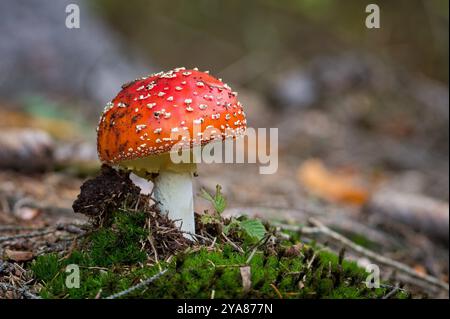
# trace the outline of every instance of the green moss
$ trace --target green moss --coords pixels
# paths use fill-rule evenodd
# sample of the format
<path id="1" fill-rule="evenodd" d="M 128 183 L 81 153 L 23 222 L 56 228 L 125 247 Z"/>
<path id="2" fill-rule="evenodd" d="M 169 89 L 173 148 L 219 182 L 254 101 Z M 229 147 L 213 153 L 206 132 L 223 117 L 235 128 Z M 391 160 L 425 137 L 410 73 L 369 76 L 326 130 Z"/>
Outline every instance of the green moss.
<path id="1" fill-rule="evenodd" d="M 60 264 L 58 260 L 58 256 L 55 254 L 50 254 L 46 255 L 40 256 L 32 263 L 31 268 L 36 278 L 43 282 L 49 282 L 56 276 L 57 276 L 60 270 Z"/>
<path id="2" fill-rule="evenodd" d="M 250 262 L 252 289 L 247 293 L 243 292 L 239 265 L 243 267 L 247 256 L 235 252 L 231 252 L 229 247 L 224 247 L 224 251 L 209 251 L 205 249 L 179 256 L 168 265 L 161 265 L 170 269 L 163 280 L 158 280 L 143 291 L 136 291 L 127 298 L 209 298 L 213 289 L 217 298 L 277 298 L 273 285 L 280 291 L 284 298 L 378 298 L 386 293 L 385 289 L 367 289 L 363 283 L 365 273 L 360 269 L 356 269 L 353 264 L 344 262 L 341 269 L 332 261 L 331 277 L 327 268 L 320 260 L 313 270 L 305 270 L 306 266 L 299 258 L 292 258 L 272 256 L 266 256 L 262 253 L 256 254 Z M 94 298 L 101 289 L 101 295 L 106 296 L 130 287 L 138 282 L 155 274 L 159 270 L 158 266 L 137 267 L 126 270 L 103 270 L 95 268 L 81 268 L 81 285 L 79 289 L 70 289 L 65 287 L 65 277 L 64 268 L 71 260 L 60 261 L 55 265 L 55 258 L 46 256 L 38 259 L 32 269 L 34 271 L 51 260 L 52 268 L 60 270 L 50 279 L 46 281 L 40 296 L 47 298 Z M 35 275 L 39 280 L 48 279 L 50 274 L 35 271 Z M 338 260 L 328 252 L 322 261 Z M 303 280 L 303 288 L 299 289 L 299 280 Z M 336 276 L 342 276 L 341 280 L 336 280 Z M 402 293 L 399 297 L 407 297 Z M 347 278 L 356 278 L 351 280 Z"/>
<path id="3" fill-rule="evenodd" d="M 107 267 L 115 265 L 132 264 L 145 261 L 147 257 L 146 253 L 141 250 L 141 241 L 146 239 L 147 233 L 144 227 L 146 215 L 141 212 L 131 212 L 127 213 L 117 213 L 113 215 L 111 228 L 101 228 L 88 237 L 90 254 L 92 265 L 103 267 Z"/>
<path id="4" fill-rule="evenodd" d="M 169 269 L 163 279 L 157 280 L 144 289 L 129 294 L 126 298 L 209 298 L 214 290 L 216 298 L 278 298 L 278 292 L 285 298 L 377 298 L 387 293 L 386 289 L 368 289 L 363 282 L 368 274 L 355 263 L 348 261 L 330 252 L 318 250 L 312 246 L 303 247 L 300 255 L 287 257 L 283 254 L 280 245 L 278 255 L 261 249 L 254 254 L 248 265 L 251 269 L 251 290 L 243 292 L 240 267 L 245 266 L 252 249 L 244 246 L 245 253 L 240 253 L 228 244 L 218 243 L 214 250 L 203 248 L 194 250 L 190 249 L 179 253 L 168 264 L 144 265 L 147 258 L 146 252 L 141 250 L 141 242 L 148 236 L 145 227 L 145 214 L 134 212 L 114 214 L 112 221 L 108 227 L 97 230 L 86 239 L 82 250 L 74 250 L 68 258 L 60 258 L 55 253 L 38 257 L 31 265 L 34 276 L 43 286 L 40 295 L 44 298 L 93 298 L 99 295 L 105 297 L 128 288 L 158 272 L 160 267 Z M 80 288 L 67 288 L 65 284 L 66 276 L 65 267 L 70 264 L 77 264 L 80 268 Z M 286 247 L 299 241 L 295 240 L 282 242 Z M 396 297 L 403 298 L 408 297 L 401 291 Z M 314 261 L 310 262 L 314 254 Z"/>

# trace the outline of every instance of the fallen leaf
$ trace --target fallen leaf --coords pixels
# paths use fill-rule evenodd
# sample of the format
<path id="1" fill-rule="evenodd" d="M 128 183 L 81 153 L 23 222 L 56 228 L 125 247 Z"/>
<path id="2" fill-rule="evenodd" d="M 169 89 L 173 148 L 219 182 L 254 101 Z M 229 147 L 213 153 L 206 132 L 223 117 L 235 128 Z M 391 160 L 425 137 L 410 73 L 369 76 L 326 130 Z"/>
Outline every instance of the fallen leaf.
<path id="1" fill-rule="evenodd" d="M 249 266 L 243 266 L 245 267 L 240 267 L 240 272 L 242 280 L 243 290 L 244 292 L 248 292 L 250 290 L 251 286 L 251 267 Z"/>
<path id="2" fill-rule="evenodd" d="M 338 172 L 333 172 L 326 168 L 320 160 L 312 159 L 304 162 L 298 169 L 297 176 L 300 183 L 306 187 L 308 191 L 320 197 L 330 201 L 361 205 L 367 202 L 369 197 L 369 192 L 367 188 L 363 186 L 353 174 Z"/>
<path id="3" fill-rule="evenodd" d="M 420 265 L 416 265 L 415 267 L 414 265 L 414 270 L 418 273 L 422 275 L 427 275 L 427 272 L 424 266 Z"/>
<path id="4" fill-rule="evenodd" d="M 7 249 L 6 248 L 5 253 L 7 258 L 14 261 L 19 262 L 27 261 L 32 259 L 33 257 L 33 253 L 29 251 L 18 251 Z"/>

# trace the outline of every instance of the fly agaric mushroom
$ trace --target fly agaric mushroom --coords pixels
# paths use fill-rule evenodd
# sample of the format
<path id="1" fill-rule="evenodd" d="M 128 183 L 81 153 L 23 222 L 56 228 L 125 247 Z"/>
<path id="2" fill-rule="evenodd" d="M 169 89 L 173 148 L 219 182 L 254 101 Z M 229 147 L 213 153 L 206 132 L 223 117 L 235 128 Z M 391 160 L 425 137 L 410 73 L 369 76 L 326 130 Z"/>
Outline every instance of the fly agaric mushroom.
<path id="1" fill-rule="evenodd" d="M 108 103 L 101 117 L 97 130 L 97 147 L 100 160 L 105 163 L 130 169 L 139 176 L 152 179 L 154 186 L 153 194 L 160 211 L 176 222 L 185 233 L 195 233 L 192 178 L 196 168 L 196 163 L 175 163 L 171 161 L 170 153 L 175 145 L 183 145 L 183 148 L 191 148 L 197 145 L 204 145 L 215 140 L 222 140 L 243 135 L 246 129 L 246 120 L 242 105 L 237 99 L 237 93 L 232 91 L 228 85 L 204 72 L 182 68 L 178 68 L 167 72 L 162 72 L 138 79 L 122 86 L 122 89 L 114 99 Z M 184 133 L 174 138 L 174 132 Z"/>

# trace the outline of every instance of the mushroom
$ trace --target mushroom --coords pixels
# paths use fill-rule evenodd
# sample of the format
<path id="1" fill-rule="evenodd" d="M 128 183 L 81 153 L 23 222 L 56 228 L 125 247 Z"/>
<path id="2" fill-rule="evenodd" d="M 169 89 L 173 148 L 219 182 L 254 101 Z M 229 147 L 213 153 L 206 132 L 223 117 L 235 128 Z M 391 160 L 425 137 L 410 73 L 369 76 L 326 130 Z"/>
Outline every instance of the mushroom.
<path id="1" fill-rule="evenodd" d="M 232 91 L 228 85 L 204 72 L 193 69 L 177 68 L 170 71 L 153 74 L 133 81 L 122 86 L 122 89 L 114 99 L 108 103 L 101 117 L 97 130 L 97 144 L 98 156 L 102 162 L 114 166 L 120 166 L 131 170 L 138 175 L 152 180 L 154 184 L 153 196 L 160 211 L 167 214 L 185 234 L 186 238 L 193 238 L 188 234 L 195 233 L 192 178 L 196 168 L 195 161 L 176 163 L 171 160 L 170 154 L 177 145 L 190 150 L 197 145 L 201 146 L 213 141 L 242 136 L 246 129 L 246 120 L 242 105 L 237 99 L 237 93 Z"/>

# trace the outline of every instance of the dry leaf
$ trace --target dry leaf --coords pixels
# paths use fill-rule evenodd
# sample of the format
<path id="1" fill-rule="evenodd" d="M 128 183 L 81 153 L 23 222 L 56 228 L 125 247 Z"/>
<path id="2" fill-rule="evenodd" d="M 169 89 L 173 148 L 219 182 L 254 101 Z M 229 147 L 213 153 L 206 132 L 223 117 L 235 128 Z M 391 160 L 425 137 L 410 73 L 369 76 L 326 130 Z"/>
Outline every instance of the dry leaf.
<path id="1" fill-rule="evenodd" d="M 242 280 L 243 290 L 244 292 L 248 292 L 250 290 L 251 286 L 251 267 L 249 266 L 243 266 L 245 267 L 240 267 L 240 272 Z"/>
<path id="2" fill-rule="evenodd" d="M 14 261 L 19 262 L 27 261 L 32 259 L 33 257 L 33 253 L 29 251 L 16 251 L 8 249 L 6 249 L 5 252 L 7 258 Z"/>
<path id="3" fill-rule="evenodd" d="M 424 266 L 420 265 L 416 265 L 415 267 L 414 265 L 414 270 L 418 273 L 422 275 L 427 275 L 427 272 Z"/>
<path id="4" fill-rule="evenodd" d="M 361 205 L 367 202 L 369 195 L 369 191 L 358 182 L 354 175 L 350 174 L 334 172 L 327 169 L 320 160 L 313 159 L 304 162 L 299 168 L 297 174 L 298 180 L 312 193 L 327 200 L 347 203 Z"/>

